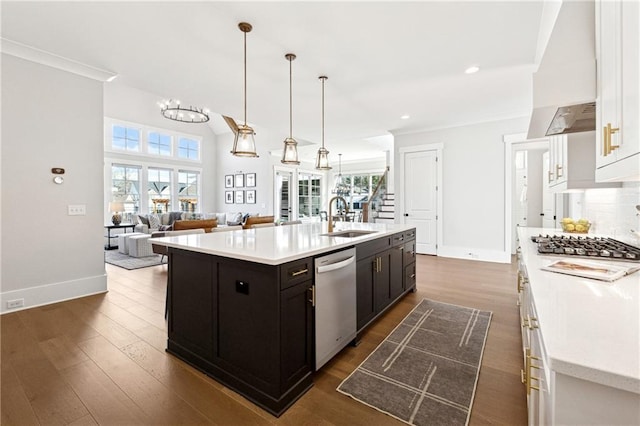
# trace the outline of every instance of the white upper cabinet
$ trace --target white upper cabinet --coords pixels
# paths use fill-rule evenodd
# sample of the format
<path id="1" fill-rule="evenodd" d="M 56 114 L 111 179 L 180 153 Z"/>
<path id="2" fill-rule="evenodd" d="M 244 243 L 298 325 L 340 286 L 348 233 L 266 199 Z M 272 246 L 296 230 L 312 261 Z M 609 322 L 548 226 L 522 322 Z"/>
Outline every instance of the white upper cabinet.
<path id="1" fill-rule="evenodd" d="M 596 5 L 596 41 L 597 75 L 596 130 L 596 180 L 601 182 L 610 181 L 640 181 L 640 19 L 640 1 L 598 0 Z"/>
<path id="2" fill-rule="evenodd" d="M 594 181 L 594 173 L 596 166 L 596 161 L 594 153 L 595 137 L 595 131 L 582 132 L 549 136 L 549 168 L 547 178 L 549 189 L 553 192 L 562 192 L 592 188 L 611 187 L 618 187 L 619 183 L 611 182 L 599 183 Z"/>

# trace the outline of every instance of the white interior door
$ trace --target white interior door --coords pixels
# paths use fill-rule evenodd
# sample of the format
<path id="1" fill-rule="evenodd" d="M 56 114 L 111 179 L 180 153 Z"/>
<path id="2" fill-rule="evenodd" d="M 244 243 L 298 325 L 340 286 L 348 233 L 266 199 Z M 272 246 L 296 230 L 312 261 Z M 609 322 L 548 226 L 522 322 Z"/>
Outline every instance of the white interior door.
<path id="1" fill-rule="evenodd" d="M 437 200 L 438 180 L 437 166 L 437 150 L 425 150 L 427 151 L 406 152 L 403 159 L 404 173 L 403 198 L 404 224 L 415 226 L 416 230 L 416 253 L 437 255 Z"/>

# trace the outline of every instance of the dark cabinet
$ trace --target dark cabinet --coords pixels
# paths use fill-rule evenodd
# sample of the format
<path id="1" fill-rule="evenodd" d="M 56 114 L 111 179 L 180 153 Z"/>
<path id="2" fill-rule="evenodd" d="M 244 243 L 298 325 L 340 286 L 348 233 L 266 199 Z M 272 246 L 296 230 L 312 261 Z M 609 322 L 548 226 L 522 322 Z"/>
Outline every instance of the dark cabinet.
<path id="1" fill-rule="evenodd" d="M 211 256 L 187 251 L 181 251 L 179 261 L 171 257 L 169 267 L 172 273 L 169 277 L 169 283 L 167 296 L 170 309 L 168 328 L 168 336 L 170 341 L 174 341 L 195 357 L 211 362 L 214 355 L 215 330 L 213 320 L 217 294 L 213 284 L 214 278 L 217 274 L 216 265 Z"/>
<path id="2" fill-rule="evenodd" d="M 398 233 L 391 236 L 384 237 L 365 243 L 356 246 L 357 259 L 356 270 L 357 292 L 357 329 L 361 330 L 381 313 L 411 287 L 406 287 L 405 266 L 408 260 L 415 259 L 413 252 L 408 258 L 405 254 L 406 247 L 415 247 L 414 243 L 406 240 L 406 233 Z M 409 235 L 414 236 L 416 230 L 411 230 Z"/>
<path id="3" fill-rule="evenodd" d="M 170 248 L 169 286 L 169 330 L 168 351 L 194 365 L 277 416 L 312 386 L 311 376 L 313 359 L 313 307 L 310 301 L 312 283 L 312 258 L 277 266 L 267 265 Z"/>
<path id="4" fill-rule="evenodd" d="M 281 331 L 282 335 L 281 344 L 281 391 L 291 388 L 305 376 L 311 373 L 313 364 L 314 336 L 313 328 L 314 314 L 314 309 L 311 302 L 313 281 L 309 280 L 297 284 L 282 291 L 280 296 L 281 312 Z"/>
<path id="5" fill-rule="evenodd" d="M 374 293 L 374 282 L 377 271 L 377 256 L 369 256 L 356 261 L 356 278 L 357 292 L 356 296 L 357 304 L 357 330 L 361 329 L 375 317 L 376 313 L 376 305 Z"/>

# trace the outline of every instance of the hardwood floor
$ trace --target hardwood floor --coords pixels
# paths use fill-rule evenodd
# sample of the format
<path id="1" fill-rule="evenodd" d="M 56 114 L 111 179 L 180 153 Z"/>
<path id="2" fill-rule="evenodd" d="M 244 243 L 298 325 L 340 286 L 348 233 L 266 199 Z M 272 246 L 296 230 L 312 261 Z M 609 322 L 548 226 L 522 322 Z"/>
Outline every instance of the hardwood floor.
<path id="1" fill-rule="evenodd" d="M 78 425 L 149 424 L 202 424 L 225 425 L 266 424 L 299 425 L 382 425 L 402 423 L 335 391 L 340 382 L 364 360 L 367 356 L 422 298 L 489 310 L 493 313 L 470 421 L 471 425 L 498 424 L 526 424 L 526 395 L 520 381 L 522 358 L 518 313 L 516 305 L 515 266 L 418 255 L 417 260 L 417 292 L 405 297 L 366 331 L 359 346 L 346 348 L 314 376 L 314 387 L 278 420 L 228 389 L 165 352 L 167 330 L 164 313 L 166 265 L 129 271 L 107 264 L 109 293 L 26 310 L 1 316 L 1 425 L 60 424 Z"/>

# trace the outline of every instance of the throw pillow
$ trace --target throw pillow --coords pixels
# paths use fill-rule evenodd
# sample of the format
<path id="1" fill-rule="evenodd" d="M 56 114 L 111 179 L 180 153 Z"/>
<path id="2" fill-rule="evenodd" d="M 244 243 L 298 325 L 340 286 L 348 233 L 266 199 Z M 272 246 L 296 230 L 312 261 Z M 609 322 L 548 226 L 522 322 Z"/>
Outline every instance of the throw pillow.
<path id="1" fill-rule="evenodd" d="M 148 220 L 149 228 L 152 229 L 159 229 L 161 222 L 159 216 L 156 214 L 149 214 L 148 216 Z"/>
<path id="2" fill-rule="evenodd" d="M 218 223 L 222 224 L 226 223 L 226 213 L 216 213 L 215 215 Z"/>
<path id="3" fill-rule="evenodd" d="M 232 213 L 231 211 L 230 213 L 226 213 L 226 222 L 228 226 L 238 225 L 242 224 L 242 213 L 238 212 Z"/>
<path id="4" fill-rule="evenodd" d="M 147 217 L 148 216 L 142 215 L 138 215 L 138 218 L 141 224 L 149 226 L 149 221 Z"/>

